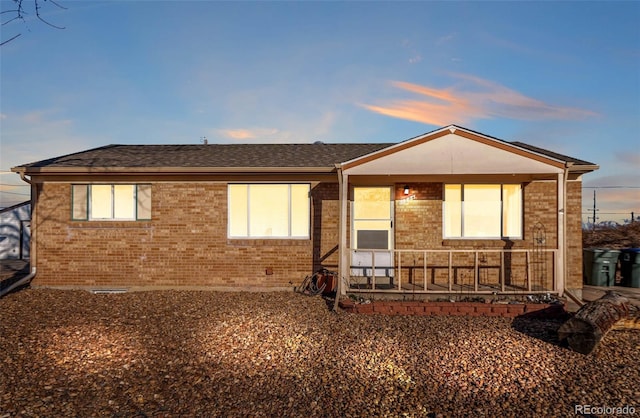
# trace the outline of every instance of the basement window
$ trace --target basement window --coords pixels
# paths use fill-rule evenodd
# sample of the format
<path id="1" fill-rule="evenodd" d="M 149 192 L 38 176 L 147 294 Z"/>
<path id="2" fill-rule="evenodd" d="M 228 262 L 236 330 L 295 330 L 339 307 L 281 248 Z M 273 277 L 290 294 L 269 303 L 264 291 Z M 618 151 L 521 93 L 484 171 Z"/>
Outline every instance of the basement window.
<path id="1" fill-rule="evenodd" d="M 228 237 L 233 238 L 281 238 L 308 239 L 310 235 L 310 184 L 229 184 L 228 189 Z"/>
<path id="2" fill-rule="evenodd" d="M 151 220 L 151 184 L 73 184 L 72 189 L 72 219 L 97 221 L 106 220 Z"/>

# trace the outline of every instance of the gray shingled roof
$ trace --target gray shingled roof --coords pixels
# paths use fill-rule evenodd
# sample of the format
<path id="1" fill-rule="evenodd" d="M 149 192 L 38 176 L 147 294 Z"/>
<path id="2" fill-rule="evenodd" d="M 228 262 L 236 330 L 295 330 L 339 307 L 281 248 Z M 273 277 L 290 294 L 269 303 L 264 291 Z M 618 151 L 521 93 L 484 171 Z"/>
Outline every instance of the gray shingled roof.
<path id="1" fill-rule="evenodd" d="M 325 168 L 332 170 L 337 163 L 343 163 L 394 145 L 395 143 L 319 143 L 310 144 L 213 144 L 163 145 L 110 145 L 27 164 L 17 167 L 25 169 L 104 168 L 158 168 L 162 167 L 177 168 L 217 168 L 221 169 L 246 168 L 284 168 Z M 520 142 L 510 142 L 495 138 L 460 127 L 451 124 L 452 127 L 480 135 L 557 160 L 572 163 L 578 166 L 594 167 L 595 164 L 560 154 Z"/>
<path id="2" fill-rule="evenodd" d="M 333 168 L 335 164 L 350 160 L 385 148 L 394 144 L 388 143 L 367 143 L 333 144 L 316 143 L 314 144 L 238 144 L 176 145 L 110 145 L 85 151 L 23 165 L 20 167 L 33 168 L 106 167 L 217 167 L 221 168 L 238 167 L 322 167 Z"/>
<path id="3" fill-rule="evenodd" d="M 596 164 L 575 158 L 554 152 L 541 148 L 530 145 L 520 142 L 511 142 L 512 145 L 543 155 L 553 158 L 557 160 L 568 162 L 578 165 L 595 166 Z"/>

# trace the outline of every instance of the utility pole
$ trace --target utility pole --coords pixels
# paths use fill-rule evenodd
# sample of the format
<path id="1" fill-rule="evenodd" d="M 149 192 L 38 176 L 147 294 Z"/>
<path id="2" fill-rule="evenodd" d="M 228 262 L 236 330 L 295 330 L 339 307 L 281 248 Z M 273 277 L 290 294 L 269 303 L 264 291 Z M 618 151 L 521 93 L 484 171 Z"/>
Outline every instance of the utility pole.
<path id="1" fill-rule="evenodd" d="M 597 210 L 596 205 L 596 191 L 594 188 L 593 195 L 593 215 L 592 219 L 593 223 L 593 230 L 595 230 L 596 226 L 596 221 L 597 219 L 596 214 Z"/>

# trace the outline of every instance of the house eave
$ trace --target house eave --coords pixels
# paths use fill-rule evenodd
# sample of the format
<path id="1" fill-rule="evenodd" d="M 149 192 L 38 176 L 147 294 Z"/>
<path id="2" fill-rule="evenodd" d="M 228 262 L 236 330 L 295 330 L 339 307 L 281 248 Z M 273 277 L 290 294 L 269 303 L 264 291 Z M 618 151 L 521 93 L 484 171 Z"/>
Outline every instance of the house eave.
<path id="1" fill-rule="evenodd" d="M 568 167 L 570 173 L 579 173 L 583 174 L 591 172 L 598 170 L 601 167 L 598 165 L 592 164 L 594 165 L 572 165 Z"/>
<path id="2" fill-rule="evenodd" d="M 97 174 L 104 175 L 128 175 L 151 174 L 232 174 L 246 173 L 248 174 L 263 173 L 284 173 L 299 174 L 310 173 L 314 174 L 335 172 L 335 167 L 28 167 L 21 166 L 10 169 L 14 172 L 29 176 L 46 175 L 64 175 L 71 174 L 75 175 L 82 174 L 93 175 Z"/>

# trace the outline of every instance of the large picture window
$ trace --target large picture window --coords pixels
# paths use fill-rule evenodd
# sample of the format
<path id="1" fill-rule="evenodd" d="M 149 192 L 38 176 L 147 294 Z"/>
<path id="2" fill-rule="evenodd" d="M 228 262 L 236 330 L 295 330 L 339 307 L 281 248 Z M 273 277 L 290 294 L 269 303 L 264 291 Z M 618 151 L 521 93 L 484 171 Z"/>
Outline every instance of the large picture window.
<path id="1" fill-rule="evenodd" d="M 446 184 L 444 192 L 443 220 L 445 238 L 522 238 L 522 188 L 520 184 Z"/>
<path id="2" fill-rule="evenodd" d="M 74 184 L 72 188 L 72 219 L 77 220 L 151 220 L 151 185 L 147 184 Z"/>
<path id="3" fill-rule="evenodd" d="M 228 188 L 228 236 L 234 238 L 309 238 L 310 222 L 310 184 L 230 184 Z"/>

